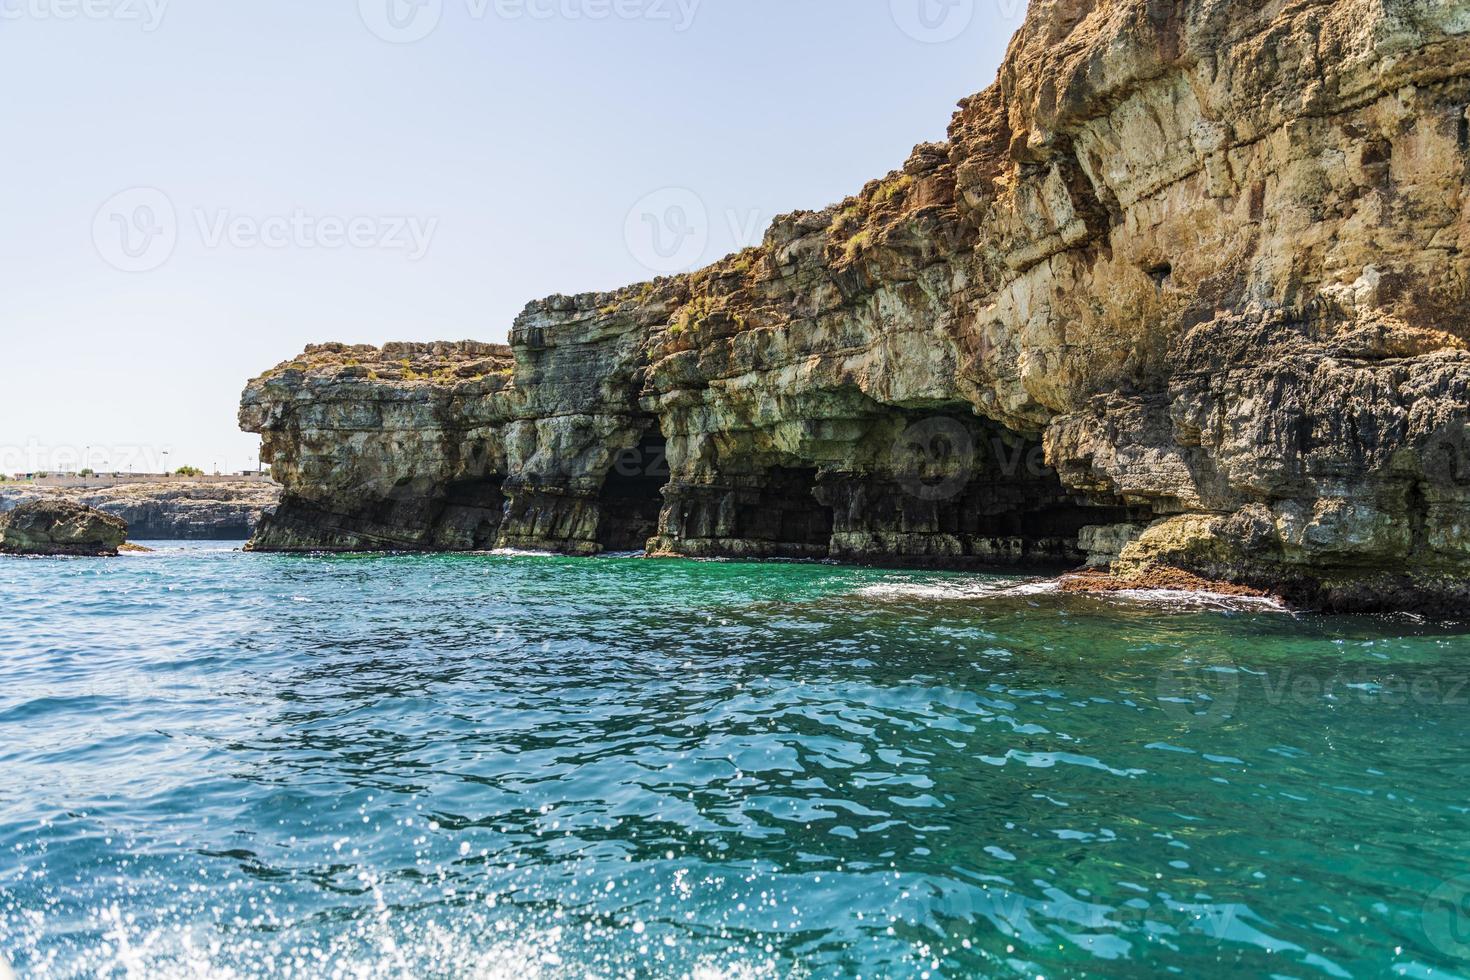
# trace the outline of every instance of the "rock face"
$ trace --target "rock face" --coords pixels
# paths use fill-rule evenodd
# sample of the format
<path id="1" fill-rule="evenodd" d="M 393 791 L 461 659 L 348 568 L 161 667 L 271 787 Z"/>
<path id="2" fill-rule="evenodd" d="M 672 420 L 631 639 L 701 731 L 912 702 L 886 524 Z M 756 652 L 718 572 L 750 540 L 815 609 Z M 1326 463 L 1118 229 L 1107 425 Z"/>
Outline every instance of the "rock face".
<path id="1" fill-rule="evenodd" d="M 39 500 L 26 503 L 0 515 L 0 553 L 29 556 L 81 556 L 90 557 L 115 556 L 126 539 L 128 528 L 123 520 L 82 505 L 62 500 Z"/>
<path id="2" fill-rule="evenodd" d="M 55 499 L 75 502 L 121 518 L 127 523 L 133 540 L 198 540 L 239 541 L 251 537 L 266 511 L 279 504 L 280 487 L 261 483 L 241 482 L 208 484 L 132 484 L 100 489 L 76 489 L 0 488 L 0 512 L 32 500 Z"/>
<path id="3" fill-rule="evenodd" d="M 465 342 L 461 344 L 391 344 L 382 349 L 324 344 L 250 383 L 241 408 L 241 425 L 264 436 L 261 457 L 272 461 L 275 478 L 286 488 L 280 508 L 263 520 L 250 547 L 270 551 L 353 550 L 474 550 L 495 547 L 504 517 L 508 427 L 506 390 L 510 386 L 512 361 L 506 347 Z"/>
<path id="4" fill-rule="evenodd" d="M 961 104 L 946 143 L 919 146 L 905 166 L 835 207 L 777 218 L 762 245 L 697 272 L 615 292 L 533 302 L 515 323 L 509 349 L 475 344 L 316 348 L 249 385 L 241 425 L 261 434 L 286 498 L 253 542 L 261 549 L 532 547 L 584 554 L 643 546 L 674 555 L 784 556 L 923 563 L 1109 562 L 1124 576 L 1162 567 L 1279 591 L 1302 602 L 1343 609 L 1460 607 L 1470 596 L 1470 195 L 1470 3 L 1463 0 L 1035 0 L 993 87 Z"/>

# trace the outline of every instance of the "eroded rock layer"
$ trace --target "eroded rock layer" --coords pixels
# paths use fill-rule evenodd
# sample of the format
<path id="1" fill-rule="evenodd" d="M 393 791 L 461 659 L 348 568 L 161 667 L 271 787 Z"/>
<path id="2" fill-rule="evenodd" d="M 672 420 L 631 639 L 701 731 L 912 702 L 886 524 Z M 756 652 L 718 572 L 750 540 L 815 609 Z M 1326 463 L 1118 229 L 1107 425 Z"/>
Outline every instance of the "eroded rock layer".
<path id="1" fill-rule="evenodd" d="M 509 349 L 475 344 L 318 348 L 250 384 L 241 424 L 263 434 L 286 500 L 254 541 L 260 549 L 521 547 L 589 554 L 638 546 L 677 555 L 830 557 L 943 564 L 1093 560 L 1130 575 L 1157 565 L 1258 586 L 1338 609 L 1456 607 L 1470 596 L 1469 351 L 1470 2 L 1458 0 L 1035 0 L 993 87 L 961 104 L 946 143 L 920 146 L 904 167 L 835 207 L 777 218 L 762 245 L 697 272 L 615 292 L 532 302 L 515 324 Z"/>

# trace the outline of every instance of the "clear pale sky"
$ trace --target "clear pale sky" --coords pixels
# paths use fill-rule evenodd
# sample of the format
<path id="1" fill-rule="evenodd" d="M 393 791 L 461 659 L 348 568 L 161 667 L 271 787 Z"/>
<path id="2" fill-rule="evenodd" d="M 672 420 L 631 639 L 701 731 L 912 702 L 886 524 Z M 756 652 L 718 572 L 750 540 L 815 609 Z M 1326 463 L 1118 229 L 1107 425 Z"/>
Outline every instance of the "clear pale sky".
<path id="1" fill-rule="evenodd" d="M 0 472 L 80 467 L 125 468 L 253 466 L 258 441 L 235 430 L 237 398 L 246 380 L 314 342 L 461 339 L 503 340 L 525 302 L 549 294 L 613 288 L 756 243 L 775 214 L 830 204 L 901 164 L 914 143 L 942 138 L 955 101 L 988 85 L 1025 8 L 1016 0 L 0 0 L 0 127 L 8 149 L 0 158 Z"/>

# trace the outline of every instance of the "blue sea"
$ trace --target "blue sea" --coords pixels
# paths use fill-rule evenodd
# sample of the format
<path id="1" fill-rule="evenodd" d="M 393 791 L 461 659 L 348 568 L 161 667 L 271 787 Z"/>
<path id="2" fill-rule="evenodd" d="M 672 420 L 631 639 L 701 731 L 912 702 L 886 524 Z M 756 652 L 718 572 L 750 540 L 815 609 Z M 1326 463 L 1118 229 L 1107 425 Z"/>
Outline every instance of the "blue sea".
<path id="1" fill-rule="evenodd" d="M 1400 618 L 1329 618 L 1289 613 L 1266 602 L 1149 593 L 1079 598 L 1033 578 L 866 570 L 823 565 L 568 559 L 519 555 L 310 557 L 243 554 L 233 546 L 159 544 L 155 553 L 102 561 L 0 559 L 0 951 L 19 977 L 1236 977 L 1470 977 L 1470 627 Z"/>

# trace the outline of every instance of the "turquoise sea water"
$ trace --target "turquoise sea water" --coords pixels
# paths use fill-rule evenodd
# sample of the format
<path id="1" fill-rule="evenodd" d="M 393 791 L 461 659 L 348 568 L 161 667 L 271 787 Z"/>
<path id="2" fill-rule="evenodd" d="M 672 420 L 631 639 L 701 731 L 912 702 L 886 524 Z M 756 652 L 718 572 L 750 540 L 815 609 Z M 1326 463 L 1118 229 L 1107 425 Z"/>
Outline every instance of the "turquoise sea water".
<path id="1" fill-rule="evenodd" d="M 1299 618 L 1259 605 L 1060 596 L 1024 579 L 776 565 L 512 557 L 270 557 L 191 545 L 112 561 L 0 560 L 0 947 L 21 977 L 895 976 L 1470 977 L 1470 634 L 1413 620 Z"/>

